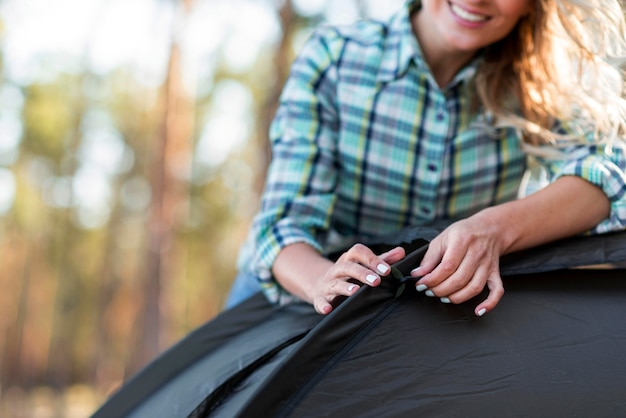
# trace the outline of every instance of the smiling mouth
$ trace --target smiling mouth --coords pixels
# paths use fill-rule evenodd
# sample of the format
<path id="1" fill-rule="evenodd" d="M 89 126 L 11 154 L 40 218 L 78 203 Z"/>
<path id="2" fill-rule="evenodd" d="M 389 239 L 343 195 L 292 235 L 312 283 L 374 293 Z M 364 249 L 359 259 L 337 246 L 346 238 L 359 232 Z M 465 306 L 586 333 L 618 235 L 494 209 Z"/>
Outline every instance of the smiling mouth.
<path id="1" fill-rule="evenodd" d="M 468 11 L 453 3 L 449 3 L 452 11 L 456 16 L 466 21 L 474 23 L 478 23 L 486 21 L 490 18 L 488 16 L 472 13 Z"/>

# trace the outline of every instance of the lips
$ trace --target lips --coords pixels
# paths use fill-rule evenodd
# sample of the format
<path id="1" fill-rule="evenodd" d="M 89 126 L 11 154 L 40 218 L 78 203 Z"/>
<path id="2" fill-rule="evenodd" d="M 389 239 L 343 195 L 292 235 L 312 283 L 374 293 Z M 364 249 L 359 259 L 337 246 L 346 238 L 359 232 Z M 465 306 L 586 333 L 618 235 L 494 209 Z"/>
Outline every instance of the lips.
<path id="1" fill-rule="evenodd" d="M 461 19 L 471 23 L 480 23 L 486 21 L 490 18 L 489 16 L 475 13 L 469 11 L 453 3 L 450 3 L 450 7 L 454 15 Z"/>

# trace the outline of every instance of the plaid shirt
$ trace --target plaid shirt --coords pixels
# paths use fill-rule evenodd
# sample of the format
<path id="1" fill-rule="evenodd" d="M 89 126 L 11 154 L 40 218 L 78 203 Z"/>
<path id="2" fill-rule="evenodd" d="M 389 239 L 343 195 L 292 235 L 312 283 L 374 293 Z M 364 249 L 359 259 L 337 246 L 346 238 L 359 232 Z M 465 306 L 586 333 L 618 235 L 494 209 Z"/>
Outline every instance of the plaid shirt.
<path id="1" fill-rule="evenodd" d="M 387 23 L 361 22 L 349 27 L 324 27 L 315 32 L 294 62 L 270 133 L 273 153 L 260 213 L 256 216 L 249 245 L 240 258 L 240 267 L 249 268 L 259 279 L 270 300 L 277 302 L 288 302 L 288 296 L 272 278 L 270 270 L 280 250 L 287 245 L 304 241 L 324 254 L 359 237 L 377 236 L 410 226 L 427 224 L 434 220 L 466 217 L 484 208 L 516 198 L 527 165 L 516 130 L 510 128 L 486 129 L 482 116 L 470 110 L 471 81 L 480 61 L 475 60 L 462 69 L 450 84 L 442 89 L 436 83 L 424 59 L 410 24 L 411 1 L 404 8 Z M 595 228 L 600 231 L 622 228 L 626 223 L 624 159 L 619 149 L 608 157 L 597 147 L 580 146 L 568 159 L 545 164 L 552 179 L 562 175 L 578 175 L 602 187 L 614 203 L 611 218 Z"/>

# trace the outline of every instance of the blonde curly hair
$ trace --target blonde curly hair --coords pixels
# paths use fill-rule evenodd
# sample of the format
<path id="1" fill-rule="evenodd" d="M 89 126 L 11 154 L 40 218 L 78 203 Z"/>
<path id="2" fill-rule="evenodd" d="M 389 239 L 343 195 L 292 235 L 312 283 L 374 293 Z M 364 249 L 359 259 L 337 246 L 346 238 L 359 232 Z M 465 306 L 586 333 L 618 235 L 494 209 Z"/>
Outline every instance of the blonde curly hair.
<path id="1" fill-rule="evenodd" d="M 535 5 L 527 16 L 523 17 L 509 36 L 488 48 L 475 80 L 478 99 L 484 108 L 493 114 L 499 125 L 515 126 L 522 131 L 525 144 L 532 146 L 555 142 L 556 136 L 550 131 L 556 119 L 581 127 L 581 137 L 584 127 L 593 126 L 597 141 L 614 141 L 626 134 L 626 108 L 624 74 L 622 67 L 626 53 L 626 27 L 623 4 L 621 0 L 535 0 Z"/>

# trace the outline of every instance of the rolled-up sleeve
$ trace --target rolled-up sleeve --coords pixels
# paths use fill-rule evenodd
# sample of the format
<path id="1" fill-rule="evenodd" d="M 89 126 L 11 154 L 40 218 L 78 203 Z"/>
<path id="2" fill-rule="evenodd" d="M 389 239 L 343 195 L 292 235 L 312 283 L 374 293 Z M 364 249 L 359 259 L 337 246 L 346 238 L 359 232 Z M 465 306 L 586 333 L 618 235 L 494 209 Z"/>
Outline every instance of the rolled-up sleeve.
<path id="1" fill-rule="evenodd" d="M 587 144 L 581 144 L 568 147 L 563 150 L 564 158 L 556 160 L 540 159 L 541 164 L 547 169 L 551 182 L 563 176 L 577 176 L 601 188 L 610 201 L 611 209 L 609 217 L 594 227 L 589 233 L 596 234 L 626 229 L 626 161 L 624 145 Z"/>
<path id="2" fill-rule="evenodd" d="M 255 251 L 250 268 L 258 278 L 269 300 L 276 303 L 287 303 L 293 298 L 279 286 L 271 274 L 271 269 L 281 249 L 290 244 L 303 242 L 322 252 L 318 240 L 328 229 L 335 200 L 337 115 L 335 97 L 336 69 L 334 65 L 335 56 L 340 52 L 341 45 L 331 29 L 317 31 L 305 45 L 292 66 L 290 76 L 284 88 L 277 113 L 270 129 L 270 137 L 272 149 L 272 161 L 270 165 L 260 211 L 253 223 Z"/>

